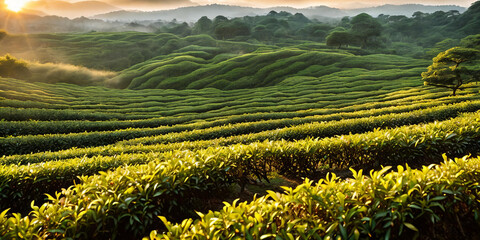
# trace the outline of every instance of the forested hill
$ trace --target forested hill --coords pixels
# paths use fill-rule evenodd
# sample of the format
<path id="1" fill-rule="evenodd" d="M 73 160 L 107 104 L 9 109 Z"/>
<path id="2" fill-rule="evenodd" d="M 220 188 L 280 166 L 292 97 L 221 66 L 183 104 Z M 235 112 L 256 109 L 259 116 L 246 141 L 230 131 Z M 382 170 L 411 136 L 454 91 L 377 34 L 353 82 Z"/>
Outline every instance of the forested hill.
<path id="1" fill-rule="evenodd" d="M 388 15 L 400 15 L 411 16 L 415 12 L 432 13 L 438 11 L 443 11 L 447 12 L 452 10 L 461 12 L 465 12 L 465 8 L 451 5 L 429 6 L 418 4 L 392 5 L 384 5 L 376 7 L 353 9 L 341 9 L 324 6 L 319 6 L 307 8 L 280 7 L 266 8 L 257 8 L 233 6 L 214 4 L 212 5 L 187 7 L 171 10 L 145 12 L 137 11 L 118 11 L 94 16 L 94 18 L 112 21 L 132 21 L 161 20 L 170 21 L 174 19 L 178 21 L 194 22 L 203 16 L 211 18 L 221 15 L 230 18 L 249 16 L 264 15 L 271 11 L 283 12 L 300 13 L 310 18 L 324 19 L 327 18 L 340 18 L 346 16 L 354 16 L 360 13 L 366 13 L 376 17 L 381 14 Z"/>

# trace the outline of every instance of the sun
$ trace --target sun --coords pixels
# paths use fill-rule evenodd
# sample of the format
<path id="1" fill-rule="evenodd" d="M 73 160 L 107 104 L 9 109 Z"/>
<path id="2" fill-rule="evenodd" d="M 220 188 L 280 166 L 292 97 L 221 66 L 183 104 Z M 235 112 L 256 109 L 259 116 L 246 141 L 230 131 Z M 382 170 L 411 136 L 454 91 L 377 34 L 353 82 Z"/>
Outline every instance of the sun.
<path id="1" fill-rule="evenodd" d="M 21 11 L 24 6 L 29 2 L 31 1 L 29 0 L 4 0 L 4 2 L 8 9 L 12 11 L 17 12 Z"/>

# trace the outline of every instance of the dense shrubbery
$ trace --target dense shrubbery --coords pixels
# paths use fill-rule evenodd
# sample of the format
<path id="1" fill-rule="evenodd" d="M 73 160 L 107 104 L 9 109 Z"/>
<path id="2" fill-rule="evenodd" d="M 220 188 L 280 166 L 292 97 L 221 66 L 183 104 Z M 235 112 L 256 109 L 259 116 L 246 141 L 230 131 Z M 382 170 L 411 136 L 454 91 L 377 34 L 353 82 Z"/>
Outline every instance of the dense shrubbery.
<path id="1" fill-rule="evenodd" d="M 9 78 L 23 78 L 28 77 L 30 76 L 30 72 L 25 61 L 20 60 L 13 57 L 9 55 L 5 55 L 4 57 L 0 57 L 0 77 Z"/>
<path id="2" fill-rule="evenodd" d="M 284 194 L 270 191 L 268 195 L 250 202 L 226 204 L 222 210 L 203 214 L 199 212 L 200 220 L 187 219 L 179 224 L 172 224 L 162 217 L 161 218 L 167 229 L 150 233 L 149 239 L 235 239 L 239 238 L 252 239 L 359 239 L 367 238 L 382 239 L 395 239 L 428 238 L 436 235 L 440 239 L 455 239 L 460 237 L 466 239 L 475 239 L 478 229 L 480 206 L 478 202 L 478 181 L 480 181 L 480 158 L 447 160 L 438 166 L 431 165 L 418 170 L 398 166 L 396 172 L 388 173 L 390 166 L 379 171 L 371 171 L 369 175 L 363 175 L 362 171 L 353 171 L 353 179 L 342 180 L 333 175 L 316 183 L 308 180 L 294 189 L 286 188 Z"/>
<path id="3" fill-rule="evenodd" d="M 443 153 L 453 156 L 462 156 L 468 154 L 478 154 L 479 149 L 480 129 L 479 114 L 475 113 L 443 122 L 381 130 L 359 134 L 321 139 L 306 139 L 293 142 L 283 141 L 272 141 L 256 142 L 249 144 L 237 144 L 223 147 L 215 146 L 205 149 L 210 142 L 201 142 L 185 143 L 186 149 L 190 147 L 191 151 L 181 149 L 174 152 L 158 153 L 120 154 L 111 151 L 112 156 L 96 156 L 89 158 L 76 158 L 59 161 L 51 161 L 38 163 L 38 159 L 32 158 L 32 164 L 24 165 L 2 165 L 0 176 L 0 188 L 3 195 L 0 202 L 2 207 L 10 205 L 19 209 L 26 205 L 25 201 L 38 200 L 41 192 L 52 192 L 56 189 L 68 186 L 75 180 L 76 176 L 84 174 L 93 174 L 126 164 L 135 164 L 148 162 L 155 158 L 162 162 L 171 159 L 189 159 L 193 156 L 199 161 L 203 159 L 228 163 L 232 163 L 230 174 L 243 186 L 252 176 L 268 180 L 267 174 L 272 171 L 276 171 L 282 174 L 294 176 L 313 176 L 319 169 L 330 168 L 335 168 L 339 169 L 351 167 L 364 168 L 370 168 L 382 165 L 405 164 L 420 165 L 439 161 Z M 149 149 L 160 152 L 169 150 L 167 145 Z M 239 140 L 249 136 L 241 136 Z M 145 146 L 139 146 L 140 150 Z"/>
<path id="4" fill-rule="evenodd" d="M 3 238 L 15 238 L 32 239 L 59 238 L 92 239 L 120 238 L 127 239 L 134 236 L 139 237 L 159 222 L 157 215 L 166 214 L 173 216 L 184 217 L 193 214 L 193 209 L 201 204 L 200 199 L 227 186 L 233 180 L 229 174 L 232 164 L 221 159 L 201 158 L 190 156 L 185 158 L 168 160 L 163 162 L 153 160 L 146 164 L 123 167 L 96 175 L 80 177 L 79 183 L 55 195 L 49 197 L 49 202 L 44 204 L 39 207 L 33 206 L 33 210 L 28 216 L 22 217 L 18 215 L 8 218 L 4 211 L 0 216 L 0 233 Z"/>
<path id="5" fill-rule="evenodd" d="M 213 139 L 235 135 L 243 134 L 247 135 L 237 137 L 238 141 L 247 142 L 284 139 L 289 140 L 297 140 L 309 137 L 320 138 L 351 133 L 360 133 L 373 130 L 379 128 L 395 127 L 426 122 L 431 122 L 435 120 L 445 120 L 457 116 L 463 112 L 473 112 L 478 110 L 480 105 L 473 103 L 461 103 L 430 108 L 401 113 L 392 113 L 388 114 L 384 112 L 379 116 L 363 117 L 362 112 L 353 113 L 347 117 L 347 115 L 342 115 L 341 120 L 337 120 L 338 115 L 322 116 L 307 118 L 264 121 L 249 123 L 244 123 L 201 129 L 196 129 L 189 132 L 174 133 L 162 135 L 129 140 L 120 143 L 126 145 L 168 143 L 173 142 L 203 140 Z"/>
<path id="6" fill-rule="evenodd" d="M 23 154 L 34 152 L 62 150 L 73 147 L 86 147 L 112 144 L 123 140 L 134 139 L 124 143 L 128 145 L 166 143 L 188 141 L 207 140 L 235 135 L 251 134 L 226 141 L 230 143 L 239 142 L 247 142 L 284 139 L 291 140 L 302 139 L 308 137 L 326 137 L 351 133 L 359 133 L 379 128 L 394 127 L 411 124 L 415 124 L 437 120 L 442 120 L 454 117 L 463 112 L 471 112 L 480 109 L 480 105 L 477 102 L 454 104 L 398 114 L 390 114 L 373 117 L 328 122 L 314 123 L 317 121 L 328 120 L 329 116 L 321 116 L 304 119 L 291 120 L 293 119 L 265 121 L 249 123 L 243 123 L 207 128 L 217 124 L 213 123 L 167 126 L 155 128 L 148 128 L 130 129 L 102 132 L 43 135 L 0 138 L 0 148 L 4 155 Z M 361 114 L 352 114 L 351 118 L 358 118 Z M 145 138 L 138 137 L 153 136 Z"/>
<path id="7" fill-rule="evenodd" d="M 282 142 L 265 142 L 244 146 L 240 145 L 219 149 L 202 150 L 195 153 L 181 152 L 177 156 L 170 154 L 165 155 L 158 160 L 149 161 L 156 154 L 138 155 L 139 162 L 150 162 L 143 165 L 130 166 L 88 177 L 82 177 L 80 183 L 50 198 L 49 202 L 31 212 L 29 217 L 15 217 L 7 218 L 4 213 L 0 220 L 0 232 L 5 236 L 15 236 L 20 232 L 26 239 L 33 236 L 46 237 L 66 237 L 85 238 L 115 236 L 122 234 L 139 236 L 152 228 L 152 224 L 158 224 L 155 215 L 163 215 L 183 217 L 192 210 L 198 200 L 212 191 L 217 191 L 235 181 L 242 181 L 251 174 L 264 179 L 268 170 L 275 167 L 282 172 L 295 172 L 299 176 L 313 171 L 318 167 L 326 164 L 330 166 L 367 166 L 372 164 L 417 163 L 426 158 L 430 162 L 444 151 L 455 155 L 466 154 L 470 150 L 478 149 L 478 126 L 474 126 L 478 115 L 473 115 L 462 119 L 455 119 L 442 124 L 430 124 L 423 127 L 388 130 L 359 135 L 345 136 L 335 139 L 298 141 L 294 143 Z M 65 162 L 42 163 L 43 168 L 32 172 L 34 165 L 20 167 L 4 166 L 2 193 L 9 195 L 8 202 L 12 204 L 12 197 L 17 196 L 24 200 L 31 194 L 39 195 L 31 190 L 47 190 L 43 181 L 53 181 L 57 187 L 65 186 L 62 181 L 72 181 L 74 176 L 115 166 L 117 164 L 133 163 L 136 157 L 126 155 L 118 157 L 105 157 L 79 161 L 75 159 Z M 451 174 L 457 174 L 455 178 L 461 183 L 466 184 L 458 175 L 470 171 L 480 171 L 474 167 L 479 164 L 475 164 L 441 175 L 448 178 Z M 411 220 L 394 224 L 413 229 Z M 188 229 L 176 230 L 168 225 L 171 230 L 170 234 L 181 234 Z M 439 183 L 440 192 L 454 190 L 459 194 L 458 189 L 443 188 Z M 373 227 L 370 234 L 390 234 L 382 231 L 377 232 Z M 372 179 L 380 180 L 381 173 L 374 173 Z M 386 214 L 382 213 L 378 220 L 387 221 Z M 9 186 L 19 186 L 13 189 L 16 194 L 10 194 Z M 351 225 L 345 225 L 346 229 L 355 232 Z M 407 200 L 408 196 L 398 195 L 399 199 Z M 414 186 L 406 183 L 394 187 Z M 410 202 L 421 209 L 425 206 Z M 344 231 L 337 226 L 332 231 Z M 471 216 L 471 212 L 462 212 L 462 214 Z M 469 124 L 473 126 L 457 128 Z M 389 202 L 378 202 L 377 204 L 386 204 Z M 411 181 L 420 179 L 414 176 Z M 326 160 L 324 154 L 330 154 Z M 457 166 L 449 162 L 450 167 Z M 478 182 L 473 178 L 472 183 Z M 404 203 L 411 207 L 410 203 Z"/>

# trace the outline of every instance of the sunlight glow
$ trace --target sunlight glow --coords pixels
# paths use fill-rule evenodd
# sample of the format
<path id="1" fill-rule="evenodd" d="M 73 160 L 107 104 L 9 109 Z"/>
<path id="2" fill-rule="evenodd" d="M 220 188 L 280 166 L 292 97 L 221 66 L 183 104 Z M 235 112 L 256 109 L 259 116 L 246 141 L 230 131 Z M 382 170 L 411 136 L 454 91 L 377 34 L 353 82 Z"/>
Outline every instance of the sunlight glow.
<path id="1" fill-rule="evenodd" d="M 31 1 L 29 0 L 4 0 L 4 2 L 9 10 L 16 12 L 17 12 L 21 11 L 24 6 L 29 2 Z"/>

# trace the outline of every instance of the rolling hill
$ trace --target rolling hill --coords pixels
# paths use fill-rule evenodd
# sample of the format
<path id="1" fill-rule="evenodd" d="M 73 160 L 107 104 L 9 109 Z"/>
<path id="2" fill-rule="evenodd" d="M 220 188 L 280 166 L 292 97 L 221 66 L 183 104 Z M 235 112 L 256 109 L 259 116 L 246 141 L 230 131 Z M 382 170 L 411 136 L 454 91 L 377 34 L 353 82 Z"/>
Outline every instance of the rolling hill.
<path id="1" fill-rule="evenodd" d="M 404 58 L 396 56 L 380 55 L 356 56 L 345 51 L 314 49 L 315 45 L 302 48 L 284 48 L 272 50 L 259 50 L 253 53 L 237 55 L 218 55 L 213 57 L 206 52 L 187 52 L 181 55 L 175 54 L 157 59 L 148 60 L 123 71 L 111 81 L 118 82 L 122 86 L 128 85 L 128 89 L 191 89 L 214 88 L 226 90 L 272 86 L 279 84 L 290 84 L 294 81 L 301 85 L 311 81 L 318 80 L 318 84 L 335 79 L 341 76 L 351 86 L 355 85 L 355 78 L 362 81 L 369 80 L 384 80 L 391 81 L 409 77 L 416 78 L 427 65 L 427 61 Z M 357 78 L 358 74 L 363 77 Z M 325 47 L 318 44 L 320 48 Z M 308 84 L 316 85 L 312 82 Z"/>

